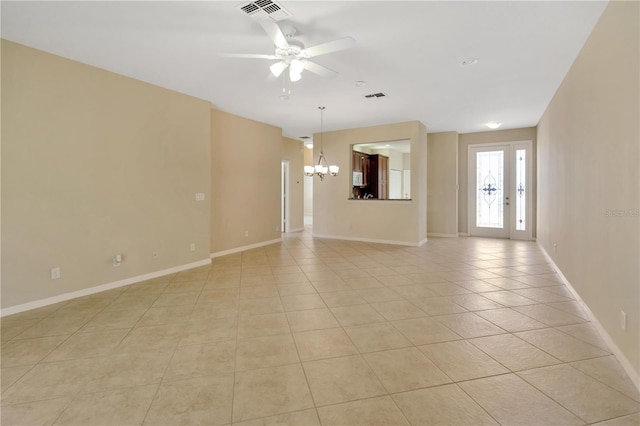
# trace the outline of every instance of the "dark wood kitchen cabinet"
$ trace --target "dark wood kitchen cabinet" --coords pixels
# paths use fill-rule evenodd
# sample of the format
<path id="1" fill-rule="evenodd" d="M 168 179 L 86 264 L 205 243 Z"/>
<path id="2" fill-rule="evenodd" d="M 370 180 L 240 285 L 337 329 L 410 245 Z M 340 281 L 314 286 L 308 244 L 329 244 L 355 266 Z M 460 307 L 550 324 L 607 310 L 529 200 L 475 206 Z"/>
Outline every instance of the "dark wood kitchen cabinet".
<path id="1" fill-rule="evenodd" d="M 378 154 L 368 156 L 369 164 L 369 186 L 370 192 L 373 196 L 373 198 L 382 199 L 388 199 L 388 182 L 389 172 L 388 157 Z"/>
<path id="2" fill-rule="evenodd" d="M 353 171 L 358 171 L 358 172 L 362 171 L 361 159 L 362 153 L 356 151 L 352 151 L 352 167 Z"/>

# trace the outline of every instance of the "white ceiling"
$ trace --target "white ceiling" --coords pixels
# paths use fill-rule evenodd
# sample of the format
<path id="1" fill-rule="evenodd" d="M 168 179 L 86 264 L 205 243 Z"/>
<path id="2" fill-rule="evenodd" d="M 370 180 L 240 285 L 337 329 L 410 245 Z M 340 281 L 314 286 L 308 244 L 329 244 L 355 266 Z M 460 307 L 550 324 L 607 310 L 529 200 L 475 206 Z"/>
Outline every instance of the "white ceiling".
<path id="1" fill-rule="evenodd" d="M 301 81 L 292 84 L 290 100 L 280 100 L 282 81 L 265 82 L 272 60 L 227 58 L 218 53 L 273 53 L 273 44 L 259 24 L 237 8 L 241 1 L 33 2 L 1 2 L 1 33 L 3 38 L 210 101 L 218 109 L 281 127 L 285 136 L 296 138 L 319 131 L 319 105 L 325 106 L 324 131 L 414 120 L 424 122 L 429 132 L 456 131 L 462 133 L 488 130 L 483 124 L 493 120 L 503 122 L 502 129 L 535 126 L 606 5 L 603 1 L 468 1 L 280 1 L 293 16 L 286 21 L 298 29 L 296 37 L 308 47 L 350 35 L 357 40 L 356 48 L 313 58 L 317 63 L 340 72 L 337 78 L 325 79 L 305 70 Z M 363 95 L 383 91 L 387 98 L 366 100 Z M 478 65 L 460 65 L 465 58 L 478 58 Z M 366 80 L 367 86 L 355 87 L 356 80 Z"/>

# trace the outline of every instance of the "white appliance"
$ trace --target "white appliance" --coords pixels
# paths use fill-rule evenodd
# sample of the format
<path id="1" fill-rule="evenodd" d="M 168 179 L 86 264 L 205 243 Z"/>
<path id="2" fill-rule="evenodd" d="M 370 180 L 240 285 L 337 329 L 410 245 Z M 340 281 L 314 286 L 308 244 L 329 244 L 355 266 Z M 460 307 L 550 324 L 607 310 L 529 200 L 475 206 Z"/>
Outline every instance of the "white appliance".
<path id="1" fill-rule="evenodd" d="M 363 173 L 360 171 L 353 171 L 353 186 L 362 186 L 363 184 Z"/>

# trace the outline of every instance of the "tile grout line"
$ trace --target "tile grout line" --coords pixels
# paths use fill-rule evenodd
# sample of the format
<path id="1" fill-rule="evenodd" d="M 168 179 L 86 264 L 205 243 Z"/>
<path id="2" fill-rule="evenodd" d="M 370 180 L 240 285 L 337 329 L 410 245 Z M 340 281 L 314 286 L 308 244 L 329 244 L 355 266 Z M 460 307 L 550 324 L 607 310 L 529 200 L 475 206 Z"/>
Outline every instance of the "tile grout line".
<path id="1" fill-rule="evenodd" d="M 164 379 L 182 339 L 182 333 L 184 333 L 184 327 L 183 325 L 181 334 L 176 344 L 160 378 L 160 380 L 157 384 L 157 387 L 146 411 L 144 416 L 142 418 L 140 425 L 144 424 L 152 408 L 154 403 L 157 399 L 160 392 L 161 387 L 164 382 Z M 159 299 L 161 295 L 165 293 L 166 290 L 169 286 L 178 277 L 179 273 L 176 273 L 172 278 L 165 286 L 162 292 L 155 298 L 154 303 Z M 194 310 L 198 300 L 206 284 L 206 278 L 203 285 L 203 286 L 190 313 L 189 318 Z M 136 326 L 144 316 L 143 314 L 136 324 Z M 153 306 L 153 304 L 147 309 L 147 313 Z"/>

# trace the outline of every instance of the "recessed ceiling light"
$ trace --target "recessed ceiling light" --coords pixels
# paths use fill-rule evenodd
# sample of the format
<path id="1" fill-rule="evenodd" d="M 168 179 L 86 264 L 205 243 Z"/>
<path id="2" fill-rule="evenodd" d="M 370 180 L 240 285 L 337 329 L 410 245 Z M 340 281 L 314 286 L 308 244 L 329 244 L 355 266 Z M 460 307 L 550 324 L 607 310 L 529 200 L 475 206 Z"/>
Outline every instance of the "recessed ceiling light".
<path id="1" fill-rule="evenodd" d="M 464 59 L 461 63 L 461 65 L 474 65 L 478 63 L 480 61 L 476 58 L 466 58 L 468 59 Z"/>
<path id="2" fill-rule="evenodd" d="M 359 80 L 354 83 L 355 86 L 360 87 L 366 86 L 366 81 Z"/>
<path id="3" fill-rule="evenodd" d="M 496 129 L 500 127 L 502 123 L 500 122 L 495 121 L 491 121 L 491 122 L 486 123 L 486 126 L 491 129 Z"/>
<path id="4" fill-rule="evenodd" d="M 306 144 L 305 142 L 305 147 L 309 149 L 312 149 L 313 147 L 313 143 L 311 142 L 307 142 Z"/>

